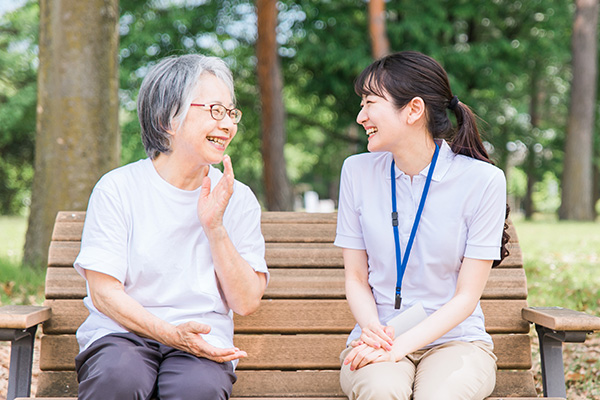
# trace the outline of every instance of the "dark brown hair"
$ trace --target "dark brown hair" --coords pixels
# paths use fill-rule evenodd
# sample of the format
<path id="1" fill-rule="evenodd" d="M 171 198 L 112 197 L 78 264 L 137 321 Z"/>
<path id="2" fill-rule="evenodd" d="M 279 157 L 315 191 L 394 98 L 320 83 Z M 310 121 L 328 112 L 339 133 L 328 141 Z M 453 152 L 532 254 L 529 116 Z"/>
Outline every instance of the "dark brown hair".
<path id="1" fill-rule="evenodd" d="M 442 66 L 432 58 L 419 52 L 405 51 L 386 56 L 376 61 L 362 71 L 354 83 L 355 92 L 360 96 L 374 95 L 388 99 L 400 110 L 416 97 L 421 97 L 425 103 L 427 126 L 429 133 L 435 138 L 443 138 L 448 141 L 453 152 L 486 162 L 492 163 L 481 139 L 474 114 L 469 107 L 455 98 L 451 90 L 448 77 Z M 501 251 L 501 260 L 494 260 L 493 267 L 497 266 L 509 253 L 507 246 L 510 237 L 507 232 L 508 227 L 505 220 Z M 456 129 L 452 124 L 447 111 L 451 107 L 457 122 Z M 510 210 L 507 203 L 506 208 L 506 219 Z"/>

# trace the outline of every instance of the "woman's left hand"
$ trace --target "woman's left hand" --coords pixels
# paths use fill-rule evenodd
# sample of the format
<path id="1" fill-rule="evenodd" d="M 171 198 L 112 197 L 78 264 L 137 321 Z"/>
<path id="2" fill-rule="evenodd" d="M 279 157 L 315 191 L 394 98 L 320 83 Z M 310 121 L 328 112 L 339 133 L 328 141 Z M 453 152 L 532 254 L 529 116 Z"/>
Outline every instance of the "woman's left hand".
<path id="1" fill-rule="evenodd" d="M 224 212 L 233 193 L 234 179 L 234 175 L 231 160 L 229 156 L 225 155 L 223 159 L 223 163 L 224 167 L 223 176 L 211 192 L 211 181 L 208 176 L 204 178 L 198 203 L 198 216 L 204 229 L 209 231 L 222 226 Z"/>
<path id="2" fill-rule="evenodd" d="M 379 348 L 376 349 L 366 344 L 361 344 L 353 348 L 353 349 L 344 360 L 344 365 L 350 364 L 350 370 L 353 371 L 373 363 L 382 362 L 396 362 L 395 358 L 392 352 Z"/>

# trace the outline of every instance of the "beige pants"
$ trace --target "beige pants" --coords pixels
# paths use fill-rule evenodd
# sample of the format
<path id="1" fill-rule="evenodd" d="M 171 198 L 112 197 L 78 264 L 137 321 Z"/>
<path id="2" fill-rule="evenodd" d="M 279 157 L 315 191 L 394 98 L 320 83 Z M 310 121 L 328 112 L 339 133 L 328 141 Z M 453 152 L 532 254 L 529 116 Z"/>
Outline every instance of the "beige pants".
<path id="1" fill-rule="evenodd" d="M 349 365 L 342 365 L 340 377 L 341 387 L 350 400 L 384 399 L 421 400 L 480 400 L 490 395 L 495 386 L 497 359 L 492 350 L 492 345 L 481 341 L 469 342 L 452 341 L 426 350 L 420 350 L 409 355 L 398 362 L 374 363 L 354 371 L 350 371 Z M 341 362 L 352 349 L 348 347 L 340 354 Z"/>

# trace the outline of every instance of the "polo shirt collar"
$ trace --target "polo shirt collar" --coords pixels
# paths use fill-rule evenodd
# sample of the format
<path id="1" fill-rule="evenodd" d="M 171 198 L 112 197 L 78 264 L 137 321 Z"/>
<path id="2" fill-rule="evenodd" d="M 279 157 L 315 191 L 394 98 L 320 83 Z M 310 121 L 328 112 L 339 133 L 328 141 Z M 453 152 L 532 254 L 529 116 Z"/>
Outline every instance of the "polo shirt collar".
<path id="1" fill-rule="evenodd" d="M 443 139 L 435 139 L 436 143 L 440 146 L 440 150 L 433 175 L 432 180 L 437 182 L 441 181 L 448 171 L 453 160 L 456 155 L 451 149 L 447 142 Z M 387 179 L 390 179 L 389 170 L 393 157 L 391 153 L 389 153 L 389 159 L 387 163 Z M 431 164 L 429 164 L 418 174 L 420 175 L 427 176 Z M 405 174 L 396 167 L 396 178 Z"/>

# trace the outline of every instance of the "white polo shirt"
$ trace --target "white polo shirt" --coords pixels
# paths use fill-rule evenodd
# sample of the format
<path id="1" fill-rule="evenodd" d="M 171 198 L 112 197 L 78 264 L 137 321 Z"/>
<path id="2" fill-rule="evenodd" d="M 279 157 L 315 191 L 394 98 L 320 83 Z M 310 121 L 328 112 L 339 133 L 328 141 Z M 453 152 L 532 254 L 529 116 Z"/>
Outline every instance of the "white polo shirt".
<path id="1" fill-rule="evenodd" d="M 96 185 L 90 198 L 82 238 L 81 250 L 74 264 L 75 269 L 85 278 L 87 270 L 98 271 L 114 277 L 124 284 L 126 293 L 159 318 L 176 325 L 192 320 L 211 325 L 211 333 L 202 336 L 215 347 L 226 348 L 233 346 L 233 327 L 232 312 L 222 297 L 216 276 L 208 242 L 197 216 L 197 206 L 200 190 L 188 191 L 174 187 L 160 177 L 149 158 L 109 171 Z M 256 271 L 268 273 L 264 258 L 265 246 L 260 227 L 261 208 L 251 189 L 235 180 L 234 191 L 224 215 L 223 223 L 237 251 Z M 124 328 L 98 311 L 92 302 L 89 294 L 83 301 L 91 314 L 76 332 L 81 352 L 97 339 L 112 333 L 127 332 Z M 209 175 L 213 187 L 217 184 L 223 173 L 210 166 Z"/>
<path id="2" fill-rule="evenodd" d="M 392 154 L 388 152 L 358 154 L 347 158 L 342 168 L 337 231 L 334 245 L 345 248 L 366 250 L 368 256 L 369 280 L 381 321 L 384 325 L 389 319 L 420 301 L 429 315 L 447 303 L 454 295 L 461 263 L 464 257 L 489 260 L 499 259 L 506 204 L 506 183 L 502 170 L 488 163 L 453 153 L 446 141 L 440 141 L 440 151 L 431 184 L 402 283 L 402 307 L 400 311 L 394 309 L 395 290 L 397 274 L 394 238 L 391 220 L 392 205 L 391 201 L 390 172 Z M 399 220 L 400 245 L 403 257 L 429 170 L 428 166 L 412 179 L 396 167 L 396 191 Z M 471 341 L 480 340 L 493 343 L 485 330 L 483 312 L 478 304 L 473 314 L 451 331 L 430 345 L 435 345 L 454 340 Z M 358 324 L 349 337 L 348 342 L 360 336 Z"/>

